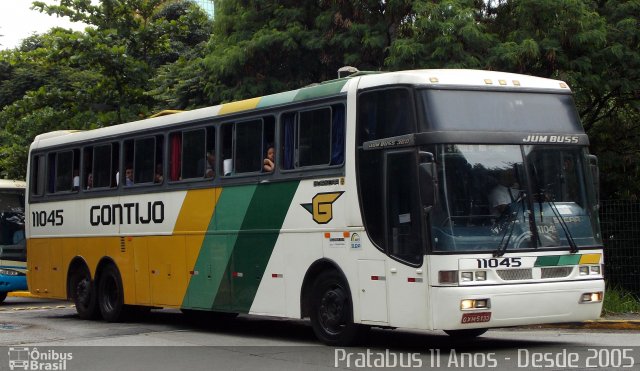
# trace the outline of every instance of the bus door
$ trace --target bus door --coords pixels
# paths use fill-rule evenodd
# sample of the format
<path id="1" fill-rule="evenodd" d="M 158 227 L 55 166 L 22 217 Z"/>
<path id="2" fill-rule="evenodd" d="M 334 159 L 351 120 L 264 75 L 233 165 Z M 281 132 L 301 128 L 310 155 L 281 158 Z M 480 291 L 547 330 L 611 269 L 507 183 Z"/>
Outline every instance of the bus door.
<path id="1" fill-rule="evenodd" d="M 427 328 L 427 307 L 428 280 L 424 262 L 425 252 L 423 235 L 422 208 L 420 200 L 418 172 L 418 153 L 414 148 L 404 150 L 387 150 L 384 155 L 384 193 L 385 235 L 386 253 L 392 258 L 387 260 L 387 277 L 389 320 L 393 326 L 397 326 L 417 328 Z"/>

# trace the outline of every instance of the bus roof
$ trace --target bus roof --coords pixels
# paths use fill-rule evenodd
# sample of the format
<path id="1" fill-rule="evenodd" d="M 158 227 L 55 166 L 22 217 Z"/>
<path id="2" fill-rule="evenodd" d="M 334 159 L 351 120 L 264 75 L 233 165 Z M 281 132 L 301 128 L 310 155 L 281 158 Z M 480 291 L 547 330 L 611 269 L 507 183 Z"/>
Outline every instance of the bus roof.
<path id="1" fill-rule="evenodd" d="M 357 81 L 359 89 L 363 89 L 389 85 L 419 85 L 435 87 L 461 87 L 499 89 L 511 90 L 515 89 L 538 90 L 555 90 L 569 94 L 570 88 L 562 81 L 517 74 L 493 71 L 450 69 L 435 69 L 433 70 L 419 70 L 373 73 L 358 73 L 348 77 L 324 82 L 295 90 L 193 110 L 158 116 L 114 126 L 86 131 L 65 130 L 46 133 L 36 136 L 31 146 L 31 150 L 74 142 L 84 142 L 117 135 L 131 131 L 142 132 L 175 124 L 200 121 L 224 115 L 296 102 L 338 95 L 347 91 L 350 81 Z"/>
<path id="2" fill-rule="evenodd" d="M 18 180 L 17 180 L 0 179 L 0 190 L 6 190 L 25 189 L 26 187 L 26 182 Z"/>

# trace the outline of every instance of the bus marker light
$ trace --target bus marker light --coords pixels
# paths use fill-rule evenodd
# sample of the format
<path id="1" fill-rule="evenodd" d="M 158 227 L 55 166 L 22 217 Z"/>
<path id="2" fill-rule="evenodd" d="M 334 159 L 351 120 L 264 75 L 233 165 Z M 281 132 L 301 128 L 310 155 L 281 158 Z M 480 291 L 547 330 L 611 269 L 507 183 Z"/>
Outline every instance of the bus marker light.
<path id="1" fill-rule="evenodd" d="M 488 85 L 492 85 L 493 83 L 491 79 L 484 79 L 484 83 Z"/>
<path id="2" fill-rule="evenodd" d="M 241 278 L 243 277 L 243 273 L 241 272 L 233 272 L 232 275 L 232 277 L 237 278 Z"/>
<path id="3" fill-rule="evenodd" d="M 330 232 L 325 232 L 324 235 L 325 238 L 330 238 L 331 236 Z"/>
<path id="4" fill-rule="evenodd" d="M 431 83 L 438 83 L 439 81 L 440 80 L 436 77 L 430 77 L 429 80 Z"/>
<path id="5" fill-rule="evenodd" d="M 283 276 L 283 274 L 281 274 L 273 273 L 272 276 L 272 278 L 282 278 Z"/>
<path id="6" fill-rule="evenodd" d="M 407 280 L 407 282 L 414 283 L 418 283 L 423 281 L 423 279 L 421 278 L 412 277 L 408 277 Z"/>
<path id="7" fill-rule="evenodd" d="M 479 271 L 475 272 L 475 280 L 478 281 L 486 281 L 486 271 Z"/>
<path id="8" fill-rule="evenodd" d="M 386 279 L 386 277 L 384 276 L 371 276 L 371 280 L 378 281 L 385 281 Z"/>
<path id="9" fill-rule="evenodd" d="M 442 284 L 454 284 L 458 283 L 458 271 L 452 270 L 454 271 L 439 271 L 439 283 Z"/>
<path id="10" fill-rule="evenodd" d="M 346 231 L 344 232 L 343 233 L 343 237 L 348 238 L 350 237 L 350 232 Z"/>
<path id="11" fill-rule="evenodd" d="M 519 80 L 513 80 L 512 82 L 514 86 L 519 86 L 521 85 Z"/>
<path id="12" fill-rule="evenodd" d="M 504 86 L 508 84 L 507 83 L 506 80 L 498 80 L 500 85 Z"/>

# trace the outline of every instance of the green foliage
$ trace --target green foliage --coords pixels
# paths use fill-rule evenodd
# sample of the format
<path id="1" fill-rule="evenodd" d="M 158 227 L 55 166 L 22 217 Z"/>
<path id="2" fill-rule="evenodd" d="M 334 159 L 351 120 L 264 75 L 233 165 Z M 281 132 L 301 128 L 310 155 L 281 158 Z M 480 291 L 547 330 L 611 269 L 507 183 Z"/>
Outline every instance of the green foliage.
<path id="1" fill-rule="evenodd" d="M 45 34 L 33 36 L 23 42 L 19 49 L 0 51 L 0 175 L 12 178 L 24 178 L 28 148 L 35 136 L 48 131 L 67 129 L 87 129 L 118 124 L 146 116 L 171 102 L 166 95 L 155 95 L 158 71 L 180 61 L 181 55 L 190 53 L 198 46 L 202 49 L 209 37 L 212 23 L 200 8 L 188 1 L 134 0 L 104 0 L 98 5 L 94 5 L 88 0 L 60 0 L 57 6 L 34 1 L 34 8 L 52 15 L 66 16 L 89 25 L 83 33 L 55 28 Z"/>
<path id="2" fill-rule="evenodd" d="M 603 307 L 603 316 L 622 313 L 640 313 L 640 298 L 625 290 L 615 287 L 608 287 L 605 292 Z"/>

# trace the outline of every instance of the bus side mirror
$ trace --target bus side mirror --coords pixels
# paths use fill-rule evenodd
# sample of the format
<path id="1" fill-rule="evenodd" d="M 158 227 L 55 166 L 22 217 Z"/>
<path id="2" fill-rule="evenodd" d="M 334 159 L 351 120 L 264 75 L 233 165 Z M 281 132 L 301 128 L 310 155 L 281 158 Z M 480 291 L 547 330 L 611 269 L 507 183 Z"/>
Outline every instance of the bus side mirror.
<path id="1" fill-rule="evenodd" d="M 599 172 L 598 161 L 598 160 L 597 156 L 593 155 L 588 155 L 589 166 L 591 171 L 593 183 L 596 195 L 596 203 L 599 204 L 600 198 Z"/>
<path id="2" fill-rule="evenodd" d="M 431 208 L 436 204 L 437 196 L 437 172 L 433 154 L 429 152 L 420 151 L 419 178 L 420 194 L 423 206 L 426 208 Z"/>

